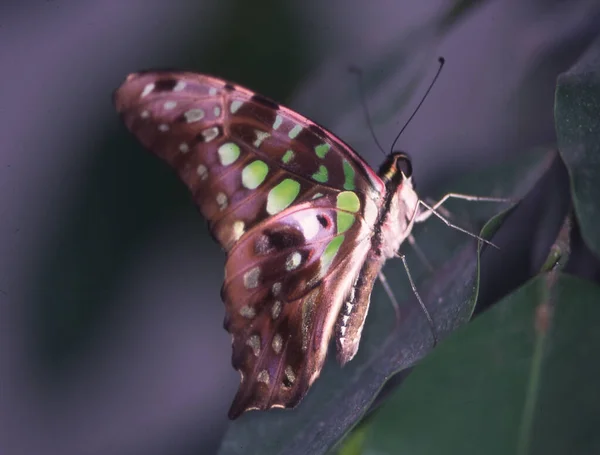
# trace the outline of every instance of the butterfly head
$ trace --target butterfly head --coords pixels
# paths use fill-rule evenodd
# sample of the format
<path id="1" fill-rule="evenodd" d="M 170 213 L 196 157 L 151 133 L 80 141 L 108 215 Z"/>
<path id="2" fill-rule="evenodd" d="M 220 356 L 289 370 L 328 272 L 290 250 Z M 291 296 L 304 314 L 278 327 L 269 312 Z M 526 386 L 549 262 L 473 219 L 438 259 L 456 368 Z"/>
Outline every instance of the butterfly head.
<path id="1" fill-rule="evenodd" d="M 412 188 L 414 185 L 412 182 L 412 165 L 410 157 L 405 152 L 399 151 L 393 151 L 387 158 L 381 167 L 379 174 L 383 181 L 388 185 L 399 186 L 403 184 L 409 184 Z"/>

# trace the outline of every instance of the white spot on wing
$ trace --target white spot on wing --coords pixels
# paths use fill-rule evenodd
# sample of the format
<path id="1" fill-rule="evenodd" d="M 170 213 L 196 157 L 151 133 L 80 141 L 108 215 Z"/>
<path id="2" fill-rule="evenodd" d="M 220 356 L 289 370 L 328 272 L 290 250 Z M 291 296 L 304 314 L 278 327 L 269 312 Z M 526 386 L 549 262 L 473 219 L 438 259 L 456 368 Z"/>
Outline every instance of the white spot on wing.
<path id="1" fill-rule="evenodd" d="M 206 180 L 208 177 L 208 170 L 206 166 L 201 164 L 197 166 L 197 174 L 200 176 L 201 180 Z"/>
<path id="2" fill-rule="evenodd" d="M 257 381 L 265 383 L 267 385 L 268 385 L 270 380 L 269 378 L 269 374 L 267 370 L 263 370 L 259 372 L 257 376 Z"/>
<path id="3" fill-rule="evenodd" d="M 263 141 L 270 136 L 270 134 L 259 130 L 255 130 L 256 138 L 256 139 L 253 144 L 256 148 L 259 148 Z"/>
<path id="4" fill-rule="evenodd" d="M 245 273 L 243 277 L 244 287 L 247 289 L 253 289 L 258 287 L 260 275 L 260 267 L 256 266 Z"/>
<path id="5" fill-rule="evenodd" d="M 164 109 L 167 110 L 171 110 L 175 108 L 177 104 L 175 101 L 169 100 L 164 103 Z"/>
<path id="6" fill-rule="evenodd" d="M 217 127 L 212 127 L 202 131 L 201 133 L 204 139 L 204 142 L 208 143 L 217 137 L 219 133 L 219 131 Z"/>
<path id="7" fill-rule="evenodd" d="M 173 91 L 176 92 L 181 91 L 186 87 L 186 83 L 183 81 L 178 81 L 174 87 L 173 86 Z"/>
<path id="8" fill-rule="evenodd" d="M 243 102 L 239 100 L 235 100 L 231 102 L 230 108 L 230 112 L 233 114 L 235 114 L 243 104 Z"/>
<path id="9" fill-rule="evenodd" d="M 310 240 L 314 238 L 318 233 L 320 228 L 320 224 L 316 217 L 312 215 L 305 215 L 301 218 L 299 220 L 300 225 L 304 236 L 306 240 Z"/>
<path id="10" fill-rule="evenodd" d="M 166 124 L 161 124 L 158 126 L 158 130 L 162 132 L 165 132 L 169 130 L 169 126 Z"/>
<path id="11" fill-rule="evenodd" d="M 226 209 L 228 205 L 228 201 L 227 197 L 224 192 L 219 192 L 216 196 L 216 200 L 218 205 L 219 205 L 220 210 L 224 210 Z"/>
<path id="12" fill-rule="evenodd" d="M 281 353 L 283 341 L 281 335 L 277 334 L 275 334 L 272 341 L 272 347 L 274 351 L 277 355 Z"/>
<path id="13" fill-rule="evenodd" d="M 295 269 L 300 265 L 302 258 L 301 254 L 298 252 L 292 252 L 294 253 L 290 254 L 286 260 L 286 262 L 285 266 L 287 271 L 291 271 Z"/>
<path id="14" fill-rule="evenodd" d="M 184 143 L 181 143 L 179 147 L 180 152 L 183 153 L 187 153 L 189 151 L 189 147 L 188 144 Z"/>
<path id="15" fill-rule="evenodd" d="M 198 108 L 194 108 L 189 110 L 184 113 L 185 118 L 188 123 L 192 123 L 201 120 L 204 116 L 205 114 L 203 109 Z"/>
<path id="16" fill-rule="evenodd" d="M 248 305 L 244 305 L 239 311 L 240 315 L 248 319 L 251 319 L 255 317 L 256 313 L 255 309 Z"/>
<path id="17" fill-rule="evenodd" d="M 346 313 L 349 314 L 350 314 L 354 305 L 350 302 L 346 302 Z"/>
<path id="18" fill-rule="evenodd" d="M 144 88 L 140 96 L 142 98 L 146 96 L 154 90 L 155 86 L 155 84 L 153 83 L 148 83 Z"/>
<path id="19" fill-rule="evenodd" d="M 240 239 L 238 238 L 241 238 L 245 231 L 245 225 L 243 221 L 239 220 L 234 222 L 232 227 L 233 235 L 233 240 L 236 241 Z"/>
<path id="20" fill-rule="evenodd" d="M 250 346 L 253 351 L 254 355 L 257 357 L 259 356 L 261 348 L 261 343 L 260 338 L 257 334 L 250 336 L 246 342 L 246 345 Z"/>
<path id="21" fill-rule="evenodd" d="M 272 317 L 274 320 L 277 319 L 277 318 L 281 312 L 281 308 L 282 306 L 281 301 L 275 301 L 272 307 L 271 311 Z"/>
<path id="22" fill-rule="evenodd" d="M 281 282 L 277 282 L 272 285 L 272 292 L 273 296 L 276 296 L 281 292 L 282 286 Z"/>
<path id="23" fill-rule="evenodd" d="M 295 382 L 296 377 L 291 366 L 289 365 L 285 368 L 284 372 L 289 383 L 292 384 Z"/>

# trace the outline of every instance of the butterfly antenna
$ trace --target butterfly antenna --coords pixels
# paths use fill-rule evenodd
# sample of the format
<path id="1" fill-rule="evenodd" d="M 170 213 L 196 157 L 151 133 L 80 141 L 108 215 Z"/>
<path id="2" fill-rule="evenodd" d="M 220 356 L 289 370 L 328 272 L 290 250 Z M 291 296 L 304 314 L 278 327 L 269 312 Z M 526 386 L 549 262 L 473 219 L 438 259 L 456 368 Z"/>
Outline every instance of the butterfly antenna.
<path id="1" fill-rule="evenodd" d="M 406 128 L 414 117 L 424 102 L 428 95 L 432 89 L 440 74 L 445 63 L 444 57 L 438 57 L 439 67 L 433 79 L 421 100 L 405 124 L 397 135 L 392 144 L 390 151 L 393 151 L 396 144 L 401 135 Z"/>
<path id="2" fill-rule="evenodd" d="M 360 100 L 365 114 L 367 124 L 370 132 L 374 141 L 381 152 L 385 155 L 387 154 L 382 146 L 378 140 L 374 131 L 366 100 L 364 89 L 363 74 L 361 69 L 351 65 L 348 69 L 350 73 L 356 74 L 359 93 Z"/>

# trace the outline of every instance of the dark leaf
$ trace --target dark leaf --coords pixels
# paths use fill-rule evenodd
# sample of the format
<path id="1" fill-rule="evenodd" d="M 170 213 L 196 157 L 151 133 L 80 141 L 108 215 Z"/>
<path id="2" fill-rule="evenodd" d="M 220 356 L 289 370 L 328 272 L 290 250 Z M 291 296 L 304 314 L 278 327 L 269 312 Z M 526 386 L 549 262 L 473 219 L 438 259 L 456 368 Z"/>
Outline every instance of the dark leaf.
<path id="1" fill-rule="evenodd" d="M 292 454 L 299 453 L 322 454 L 338 442 L 348 430 L 352 428 L 365 413 L 383 385 L 390 376 L 413 365 L 431 349 L 432 337 L 428 324 L 409 287 L 400 261 L 392 262 L 385 272 L 401 305 L 401 320 L 399 329 L 394 330 L 394 311 L 382 289 L 376 285 L 360 348 L 356 358 L 341 370 L 331 353 L 322 374 L 303 401 L 296 409 L 284 411 L 275 410 L 265 413 L 249 413 L 232 423 L 221 447 L 220 454 Z M 478 291 L 478 259 L 474 240 L 447 227 L 441 222 L 431 220 L 416 232 L 417 240 L 436 270 L 434 277 L 423 282 L 425 269 L 409 249 L 405 248 L 411 270 L 422 296 L 434 318 L 439 337 L 443 337 L 467 321 L 470 317 Z M 547 170 L 555 155 L 551 153 L 533 153 L 520 158 L 519 162 L 475 174 L 445 188 L 477 194 L 499 196 L 523 196 Z M 497 204 L 458 202 L 448 207 L 462 208 L 461 215 L 466 212 L 470 221 L 480 227 L 490 216 L 499 211 Z M 495 231 L 489 224 L 482 232 L 487 237 Z M 493 227 L 498 228 L 495 218 Z"/>
<path id="2" fill-rule="evenodd" d="M 566 73 L 559 76 L 556 93 L 555 108 L 555 117 L 559 151 L 569 171 L 574 207 L 584 241 L 597 257 L 600 257 L 600 208 L 598 196 L 600 192 L 600 40 L 596 40 L 585 55 Z"/>

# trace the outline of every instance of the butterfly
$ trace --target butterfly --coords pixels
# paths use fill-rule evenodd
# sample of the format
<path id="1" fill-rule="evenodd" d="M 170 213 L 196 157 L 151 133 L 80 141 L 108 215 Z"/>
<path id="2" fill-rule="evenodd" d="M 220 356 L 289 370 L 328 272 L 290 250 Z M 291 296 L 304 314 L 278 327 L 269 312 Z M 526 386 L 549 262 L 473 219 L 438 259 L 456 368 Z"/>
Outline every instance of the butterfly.
<path id="1" fill-rule="evenodd" d="M 385 261 L 396 256 L 400 246 L 410 234 L 414 224 L 428 218 L 445 199 L 432 207 L 420 200 L 413 187 L 411 161 L 404 152 L 391 152 L 377 174 L 364 160 L 339 138 L 309 119 L 250 90 L 218 78 L 190 72 L 152 71 L 130 74 L 114 94 L 114 103 L 128 128 L 143 145 L 172 166 L 189 189 L 214 238 L 228 254 L 221 294 L 226 310 L 224 327 L 232 336 L 232 364 L 242 377 L 228 415 L 232 420 L 249 410 L 294 407 L 300 402 L 322 370 L 330 340 L 334 337 L 339 364 L 344 365 L 356 355 L 369 306 L 372 289 Z"/>

